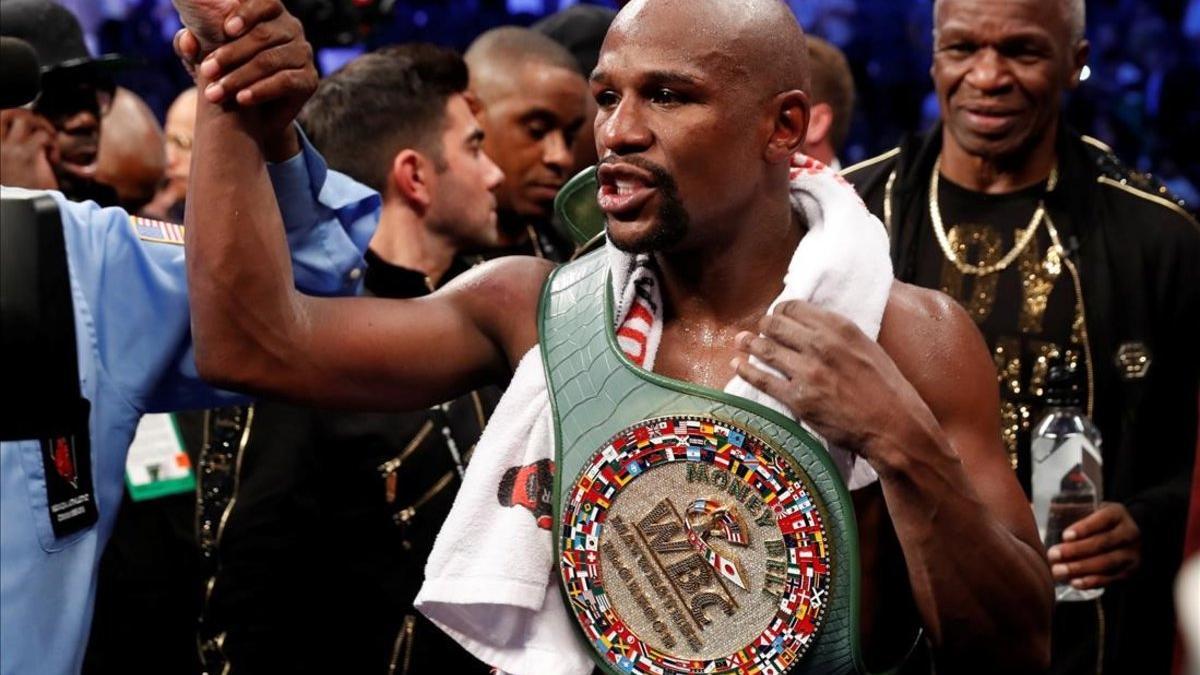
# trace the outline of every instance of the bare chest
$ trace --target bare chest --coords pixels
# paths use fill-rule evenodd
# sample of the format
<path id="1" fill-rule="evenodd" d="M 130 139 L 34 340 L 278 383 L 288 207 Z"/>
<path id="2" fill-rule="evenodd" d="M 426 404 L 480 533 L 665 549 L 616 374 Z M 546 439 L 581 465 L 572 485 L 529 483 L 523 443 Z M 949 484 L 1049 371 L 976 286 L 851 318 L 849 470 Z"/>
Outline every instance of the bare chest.
<path id="1" fill-rule="evenodd" d="M 709 324 L 697 324 L 673 322 L 665 326 L 659 349 L 655 361 L 654 371 L 662 375 L 719 390 L 723 388 L 735 374 L 730 362 L 739 353 L 735 346 L 735 336 L 745 328 L 741 325 L 716 326 Z"/>

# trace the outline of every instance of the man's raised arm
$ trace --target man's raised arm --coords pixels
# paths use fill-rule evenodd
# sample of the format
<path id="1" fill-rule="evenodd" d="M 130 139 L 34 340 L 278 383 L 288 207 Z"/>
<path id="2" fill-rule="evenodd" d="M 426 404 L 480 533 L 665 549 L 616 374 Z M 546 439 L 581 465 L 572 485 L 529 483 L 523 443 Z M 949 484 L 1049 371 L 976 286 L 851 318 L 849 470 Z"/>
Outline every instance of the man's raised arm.
<path id="1" fill-rule="evenodd" d="M 279 137 L 281 127 L 290 124 L 295 102 L 241 109 L 228 100 L 218 104 L 201 95 L 198 105 L 187 211 L 187 257 L 197 365 L 203 377 L 222 386 L 309 403 L 381 409 L 409 408 L 439 402 L 483 383 L 504 380 L 516 359 L 535 343 L 536 297 L 549 266 L 525 259 L 506 259 L 467 274 L 434 296 L 415 300 L 387 300 L 371 298 L 331 299 L 301 295 L 290 284 L 292 272 L 279 211 L 268 178 L 261 141 Z M 187 28 L 199 36 L 221 35 L 228 7 L 212 0 L 175 0 Z M 223 85 L 217 68 L 202 66 L 197 70 L 200 90 Z M 279 78 L 316 78 L 310 58 Z"/>

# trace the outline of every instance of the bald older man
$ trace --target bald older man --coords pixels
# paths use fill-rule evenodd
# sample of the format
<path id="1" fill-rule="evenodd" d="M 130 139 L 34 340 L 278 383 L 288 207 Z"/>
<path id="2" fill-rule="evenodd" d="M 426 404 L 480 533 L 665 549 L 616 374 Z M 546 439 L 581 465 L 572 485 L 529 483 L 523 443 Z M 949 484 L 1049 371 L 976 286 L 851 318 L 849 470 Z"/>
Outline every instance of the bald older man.
<path id="1" fill-rule="evenodd" d="M 165 180 L 146 209 L 149 216 L 174 222 L 182 221 L 191 161 L 191 151 L 195 117 L 196 100 L 198 93 L 194 86 L 179 94 L 168 109 L 164 122 L 165 148 Z"/>
<path id="2" fill-rule="evenodd" d="M 1047 551 L 1060 600 L 1054 612 L 1053 673 L 1166 672 L 1169 667 L 1173 618 L 1170 582 L 1179 566 L 1197 424 L 1196 401 L 1200 374 L 1200 227 L 1186 209 L 1157 179 L 1124 165 L 1107 147 L 1066 127 L 1061 115 L 1062 100 L 1079 85 L 1088 55 L 1084 0 L 939 0 L 934 3 L 933 79 L 943 120 L 935 129 L 845 171 L 871 209 L 887 222 L 898 279 L 942 290 L 962 303 L 985 336 L 996 364 L 1004 439 L 1013 469 L 1024 486 L 1058 482 L 1061 476 L 1042 476 L 1030 450 L 1037 423 L 1056 404 L 1046 383 L 1047 363 L 1078 364 L 1078 386 L 1088 394 L 1082 406 L 1103 434 L 1103 502 L 1090 514 L 1069 525 Z"/>
<path id="3" fill-rule="evenodd" d="M 574 650 L 588 649 L 607 672 L 755 668 L 777 672 L 848 672 L 896 664 L 922 626 L 943 672 L 1019 672 L 1046 665 L 1052 585 L 1031 515 L 1000 443 L 992 362 L 970 317 L 945 296 L 885 278 L 872 334 L 815 294 L 769 308 L 805 238 L 831 232 L 791 204 L 792 184 L 825 186 L 809 194 L 825 207 L 844 206 L 848 218 L 868 218 L 845 186 L 813 165 L 790 166 L 809 123 L 804 35 L 786 6 L 774 0 L 634 0 L 617 15 L 590 83 L 598 105 L 599 197 L 613 247 L 559 269 L 535 257 L 497 259 L 422 300 L 324 299 L 297 294 L 285 281 L 289 265 L 275 214 L 257 207 L 270 202 L 254 120 L 202 102 L 198 112 L 190 217 L 206 224 L 188 237 L 197 364 L 205 376 L 226 386 L 326 405 L 403 409 L 435 403 L 485 383 L 515 379 L 494 419 L 508 420 L 486 432 L 464 484 L 482 508 L 510 509 L 481 524 L 466 517 L 444 531 L 455 566 L 483 560 L 480 576 L 445 579 L 463 604 L 450 618 L 480 655 L 509 672 L 579 672 Z M 795 420 L 878 477 L 850 493 L 827 453 Z M 513 443 L 534 456 L 550 442 L 554 457 L 499 472 L 499 501 L 488 463 Z M 531 569 L 485 562 L 513 550 L 530 552 Z M 655 360 L 625 344 L 640 332 L 657 344 Z M 499 611 L 493 589 L 522 574 L 527 581 L 504 586 L 512 613 Z M 630 271 L 609 259 L 635 264 L 636 279 L 609 292 L 609 279 Z M 563 601 L 581 640 L 558 631 Z M 743 396 L 720 392 L 736 374 L 748 384 Z M 546 563 L 554 566 L 565 593 L 546 587 Z M 877 222 L 869 218 L 860 233 L 872 241 L 883 238 Z M 851 268 L 826 267 L 821 273 L 848 281 Z M 529 523 L 516 539 L 502 528 Z M 477 528 L 477 546 L 459 538 Z"/>

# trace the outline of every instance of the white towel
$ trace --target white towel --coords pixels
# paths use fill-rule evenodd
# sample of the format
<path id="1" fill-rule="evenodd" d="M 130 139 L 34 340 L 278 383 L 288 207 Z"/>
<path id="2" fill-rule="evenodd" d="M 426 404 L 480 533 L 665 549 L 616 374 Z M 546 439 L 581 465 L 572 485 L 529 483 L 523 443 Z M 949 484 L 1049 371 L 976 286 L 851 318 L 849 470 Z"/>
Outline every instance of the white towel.
<path id="1" fill-rule="evenodd" d="M 452 510 L 437 538 L 426 567 L 426 580 L 415 602 L 417 608 L 481 660 L 513 675 L 588 675 L 592 667 L 587 645 L 579 638 L 559 592 L 548 513 L 553 483 L 545 480 L 554 455 L 553 424 L 540 350 L 536 347 L 524 356 L 479 442 Z M 843 178 L 816 161 L 798 154 L 792 162 L 791 195 L 793 207 L 804 214 L 808 228 L 790 263 L 783 290 L 769 311 L 781 302 L 794 299 L 805 300 L 849 318 L 870 338 L 876 339 L 893 280 L 886 231 Z M 634 362 L 652 370 L 662 330 L 661 303 L 650 260 L 620 252 L 610 245 L 607 249 L 613 278 L 619 344 Z M 850 490 L 864 487 L 878 478 L 867 462 L 842 449 L 828 449 Z M 791 417 L 786 407 L 735 376 L 724 391 L 757 401 Z"/>

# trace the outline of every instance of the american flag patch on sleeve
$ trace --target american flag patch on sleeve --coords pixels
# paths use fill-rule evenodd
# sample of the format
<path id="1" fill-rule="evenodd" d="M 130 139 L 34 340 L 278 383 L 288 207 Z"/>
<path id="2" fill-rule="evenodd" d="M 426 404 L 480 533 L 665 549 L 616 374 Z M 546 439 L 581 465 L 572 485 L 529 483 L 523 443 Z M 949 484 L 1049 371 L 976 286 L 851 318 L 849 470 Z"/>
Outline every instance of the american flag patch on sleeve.
<path id="1" fill-rule="evenodd" d="M 135 216 L 130 216 L 130 222 L 140 240 L 146 241 L 184 245 L 184 226 L 177 224 Z"/>

